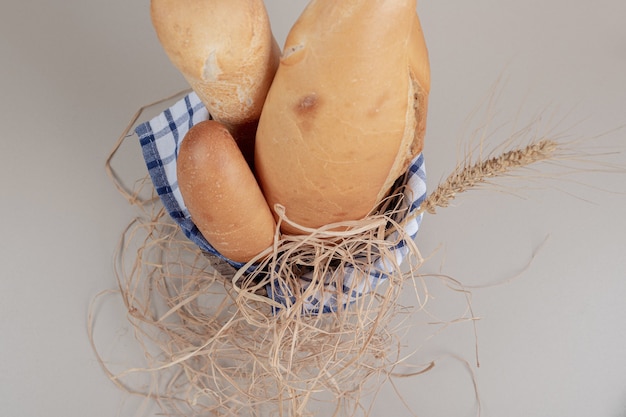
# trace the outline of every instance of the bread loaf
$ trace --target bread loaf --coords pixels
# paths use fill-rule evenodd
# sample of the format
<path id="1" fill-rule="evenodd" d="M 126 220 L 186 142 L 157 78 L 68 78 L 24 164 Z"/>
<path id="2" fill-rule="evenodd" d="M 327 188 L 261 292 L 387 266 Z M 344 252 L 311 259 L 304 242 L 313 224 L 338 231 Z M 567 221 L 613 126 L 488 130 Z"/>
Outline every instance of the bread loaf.
<path id="1" fill-rule="evenodd" d="M 413 157 L 422 150 L 425 131 L 427 102 L 430 85 L 428 56 L 416 9 L 416 0 L 313 0 L 304 11 L 288 35 L 279 67 L 266 100 L 257 131 L 255 154 L 256 172 L 270 207 L 277 203 L 285 206 L 287 217 L 306 227 L 317 227 L 334 222 L 360 219 L 367 215 L 388 192 L 393 183 L 405 170 Z M 283 231 L 295 234 L 299 231 L 286 226 Z"/>
<path id="2" fill-rule="evenodd" d="M 278 65 L 280 50 L 272 34 L 268 16 L 262 0 L 151 0 L 151 18 L 159 40 L 172 63 L 183 75 L 205 105 L 213 118 L 227 125 L 244 151 L 248 148 L 252 160 L 253 146 L 254 134 L 264 101 Z"/>
<path id="3" fill-rule="evenodd" d="M 272 245 L 275 229 L 275 223 L 271 212 L 251 171 L 232 137 L 224 125 L 218 122 L 210 120 L 195 124 L 185 136 L 179 150 L 177 161 L 177 176 L 179 189 L 192 219 L 202 234 L 211 245 L 223 255 L 234 261 L 247 262 L 264 250 Z"/>

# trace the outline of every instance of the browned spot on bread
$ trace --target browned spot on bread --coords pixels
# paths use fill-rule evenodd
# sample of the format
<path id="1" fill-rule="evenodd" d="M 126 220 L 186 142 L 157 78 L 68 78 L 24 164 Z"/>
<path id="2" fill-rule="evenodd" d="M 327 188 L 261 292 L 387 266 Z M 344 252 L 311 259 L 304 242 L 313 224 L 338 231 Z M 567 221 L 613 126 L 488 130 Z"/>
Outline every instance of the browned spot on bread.
<path id="1" fill-rule="evenodd" d="M 295 107 L 295 113 L 299 116 L 298 124 L 302 130 L 310 130 L 314 122 L 315 117 L 320 105 L 320 101 L 318 97 L 315 93 L 305 95 L 299 100 Z"/>
<path id="2" fill-rule="evenodd" d="M 301 99 L 298 103 L 296 107 L 297 113 L 303 115 L 307 115 L 315 112 L 318 107 L 318 98 L 316 94 L 308 94 Z"/>

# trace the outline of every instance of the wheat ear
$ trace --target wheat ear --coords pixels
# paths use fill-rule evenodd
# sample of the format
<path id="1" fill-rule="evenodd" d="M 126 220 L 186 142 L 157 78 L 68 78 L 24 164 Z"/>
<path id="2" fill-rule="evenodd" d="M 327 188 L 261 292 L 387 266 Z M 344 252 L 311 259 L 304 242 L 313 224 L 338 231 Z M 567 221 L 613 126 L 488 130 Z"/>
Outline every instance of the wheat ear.
<path id="1" fill-rule="evenodd" d="M 532 143 L 525 147 L 512 150 L 503 153 L 498 156 L 471 164 L 461 165 L 443 182 L 431 193 L 417 211 L 416 215 L 426 212 L 434 214 L 437 207 L 447 207 L 457 194 L 483 183 L 492 178 L 505 175 L 516 169 L 524 167 L 540 161 L 544 161 L 552 158 L 559 147 L 555 140 L 545 139 Z"/>

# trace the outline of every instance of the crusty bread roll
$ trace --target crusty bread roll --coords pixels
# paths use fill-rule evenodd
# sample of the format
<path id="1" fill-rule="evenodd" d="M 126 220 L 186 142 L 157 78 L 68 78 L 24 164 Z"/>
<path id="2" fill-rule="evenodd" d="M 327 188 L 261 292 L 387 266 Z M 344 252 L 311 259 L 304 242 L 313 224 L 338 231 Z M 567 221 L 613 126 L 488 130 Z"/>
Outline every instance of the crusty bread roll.
<path id="1" fill-rule="evenodd" d="M 285 206 L 287 217 L 306 227 L 317 227 L 338 221 L 361 219 L 367 215 L 385 196 L 396 179 L 404 172 L 411 160 L 422 149 L 425 130 L 427 102 L 430 85 L 428 55 L 416 11 L 416 0 L 312 0 L 289 33 L 279 67 L 266 100 L 257 131 L 255 154 L 256 172 L 271 208 L 277 203 Z M 283 231 L 290 233 L 299 232 L 285 224 Z"/>
<path id="2" fill-rule="evenodd" d="M 272 245 L 275 229 L 274 218 L 252 173 L 231 135 L 224 125 L 216 121 L 208 120 L 194 125 L 185 136 L 179 150 L 177 161 L 177 179 L 182 196 L 193 221 L 207 241 L 225 257 L 238 262 L 247 262 L 264 250 Z"/>
<path id="3" fill-rule="evenodd" d="M 268 16 L 262 0 L 151 0 L 151 18 L 159 40 L 172 63 L 178 68 L 205 105 L 214 119 L 226 124 L 242 148 L 251 147 L 253 153 L 253 144 L 244 142 L 254 139 L 254 134 L 264 101 L 278 65 L 280 50 L 272 34 Z"/>

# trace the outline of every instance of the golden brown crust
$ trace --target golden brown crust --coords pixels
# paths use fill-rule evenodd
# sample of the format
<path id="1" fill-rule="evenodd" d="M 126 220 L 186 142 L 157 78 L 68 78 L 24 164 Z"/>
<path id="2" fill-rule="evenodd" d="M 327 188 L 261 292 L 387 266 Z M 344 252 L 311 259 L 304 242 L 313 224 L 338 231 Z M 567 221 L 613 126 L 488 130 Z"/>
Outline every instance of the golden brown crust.
<path id="1" fill-rule="evenodd" d="M 193 126 L 185 137 L 180 147 L 177 163 L 178 184 L 185 203 L 193 221 L 209 243 L 223 255 L 232 260 L 239 262 L 247 262 L 272 244 L 275 230 L 275 223 L 272 214 L 254 177 L 232 137 L 225 126 L 215 121 L 204 121 Z"/>
<path id="2" fill-rule="evenodd" d="M 414 74 L 423 77 L 428 64 L 413 68 L 409 49 L 415 46 L 415 37 L 422 32 L 415 28 L 415 0 L 394 1 L 382 0 L 313 0 L 289 33 L 279 68 L 267 98 L 258 128 L 255 151 L 256 170 L 270 208 L 278 202 L 286 207 L 286 215 L 304 226 L 317 227 L 336 221 L 361 219 L 372 210 L 401 172 L 393 168 L 405 166 L 421 148 L 423 136 L 416 138 L 415 131 L 423 132 L 425 113 L 424 103 L 428 93 Z M 298 232 L 285 227 L 285 232 Z M 425 46 L 419 53 L 426 54 Z"/>
<path id="3" fill-rule="evenodd" d="M 271 32 L 269 19 L 262 0 L 151 0 L 151 16 L 158 38 L 171 61 L 183 74 L 215 119 L 232 127 L 258 120 L 265 98 L 278 64 L 280 50 Z"/>
<path id="4" fill-rule="evenodd" d="M 423 149 L 426 130 L 429 90 L 430 92 L 430 68 L 426 44 L 418 15 L 415 13 L 411 29 L 408 52 L 409 74 L 409 105 L 406 116 L 407 128 L 395 162 L 391 168 L 385 184 L 381 189 L 378 195 L 379 202 L 384 197 L 397 178 L 405 172 L 413 158 L 419 154 Z"/>

